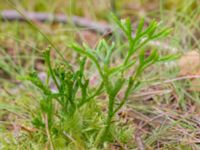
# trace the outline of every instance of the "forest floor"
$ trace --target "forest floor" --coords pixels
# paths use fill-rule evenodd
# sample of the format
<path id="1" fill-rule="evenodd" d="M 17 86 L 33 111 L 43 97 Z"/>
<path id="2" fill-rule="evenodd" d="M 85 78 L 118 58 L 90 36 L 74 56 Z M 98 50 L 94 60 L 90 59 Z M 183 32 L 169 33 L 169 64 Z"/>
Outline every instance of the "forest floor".
<path id="1" fill-rule="evenodd" d="M 100 40 L 104 38 L 108 41 L 114 40 L 119 49 L 123 49 L 123 44 L 127 42 L 119 32 L 108 33 L 104 34 L 95 31 L 99 29 L 91 29 L 91 23 L 95 22 L 101 27 L 113 25 L 112 19 L 109 16 L 111 11 L 121 18 L 130 17 L 134 28 L 143 16 L 146 27 L 152 19 L 162 23 L 166 27 L 172 28 L 172 31 L 166 39 L 155 41 L 149 44 L 149 48 L 157 49 L 161 55 L 170 54 L 180 54 L 179 58 L 173 61 L 153 66 L 147 70 L 145 72 L 140 79 L 143 83 L 140 89 L 130 95 L 126 104 L 117 114 L 114 119 L 116 127 L 116 137 L 110 142 L 104 144 L 102 149 L 123 149 L 127 150 L 131 149 L 148 150 L 200 150 L 200 144 L 200 56 L 200 4 L 198 0 L 179 0 L 175 1 L 171 0 L 125 0 L 117 1 L 115 4 L 106 0 L 71 0 L 67 1 L 61 0 L 51 0 L 51 3 L 44 0 L 35 0 L 33 1 L 10 1 L 6 2 L 0 1 L 0 11 L 7 10 L 16 10 L 22 12 L 42 12 L 54 14 L 64 14 L 69 17 L 78 16 L 86 20 L 86 26 L 77 26 L 73 21 L 68 23 L 62 23 L 49 21 L 41 22 L 34 20 L 28 22 L 1 20 L 0 23 L 0 149 L 10 150 L 41 149 L 52 149 L 50 140 L 41 138 L 44 134 L 45 130 L 38 131 L 32 123 L 38 111 L 39 103 L 42 94 L 28 82 L 20 80 L 20 78 L 29 74 L 31 70 L 36 70 L 40 76 L 45 76 L 46 68 L 41 52 L 50 45 L 54 45 L 60 52 L 66 60 L 73 64 L 75 68 L 78 55 L 71 50 L 68 46 L 73 42 L 82 43 L 87 43 L 91 48 L 95 48 Z M 97 101 L 94 108 L 89 111 L 81 110 L 90 119 L 94 121 L 90 128 L 83 128 L 79 129 L 80 124 L 77 123 L 73 128 L 73 131 L 67 134 L 67 138 L 68 143 L 63 144 L 63 138 L 53 140 L 54 145 L 58 145 L 56 149 L 94 149 L 91 135 L 93 131 L 101 128 L 101 124 L 105 110 L 106 100 Z M 89 71 L 89 76 L 91 84 L 96 84 L 99 76 L 92 65 Z M 53 50 L 51 54 L 53 64 L 60 61 L 58 54 Z M 96 107 L 101 108 L 102 116 L 95 116 Z M 83 141 L 77 132 L 83 132 L 87 142 Z M 106 95 L 101 95 L 98 99 L 105 99 Z M 77 120 L 85 119 L 80 115 Z M 123 129 L 118 133 L 117 129 Z M 69 146 L 64 148 L 61 145 Z M 71 123 L 73 127 L 75 121 Z"/>

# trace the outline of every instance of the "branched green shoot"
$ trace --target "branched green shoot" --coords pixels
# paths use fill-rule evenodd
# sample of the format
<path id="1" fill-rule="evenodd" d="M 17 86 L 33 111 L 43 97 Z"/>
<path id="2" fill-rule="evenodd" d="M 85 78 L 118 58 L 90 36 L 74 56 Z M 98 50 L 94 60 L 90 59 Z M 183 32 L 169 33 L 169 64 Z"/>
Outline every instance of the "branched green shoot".
<path id="1" fill-rule="evenodd" d="M 93 144 L 97 147 L 102 145 L 110 136 L 110 127 L 112 126 L 113 120 L 116 114 L 126 103 L 130 96 L 137 88 L 141 83 L 140 78 L 146 69 L 157 63 L 174 59 L 175 55 L 160 56 L 157 50 L 151 50 L 147 56 L 147 49 L 145 46 L 151 41 L 165 37 L 170 33 L 171 29 L 166 28 L 162 29 L 156 21 L 151 22 L 148 27 L 144 28 L 144 18 L 139 23 L 137 29 L 133 36 L 132 27 L 130 19 L 120 20 L 114 15 L 113 18 L 118 27 L 122 30 L 128 41 L 128 48 L 123 51 L 125 55 L 122 59 L 120 64 L 113 64 L 114 52 L 117 48 L 114 42 L 110 43 L 103 39 L 102 39 L 94 50 L 85 44 L 81 45 L 73 43 L 69 46 L 78 53 L 81 55 L 80 60 L 78 63 L 79 67 L 76 70 L 65 63 L 53 64 L 50 57 L 50 48 L 47 48 L 44 52 L 44 57 L 48 70 L 46 81 L 42 81 L 39 77 L 37 73 L 32 73 L 28 76 L 23 78 L 23 79 L 31 81 L 34 85 L 42 91 L 42 98 L 40 102 L 40 110 L 33 120 L 33 124 L 38 128 L 45 129 L 43 128 L 48 127 L 49 137 L 58 132 L 62 134 L 66 132 L 64 128 L 60 129 L 56 128 L 55 122 L 59 122 L 59 126 L 64 127 L 66 123 L 66 120 L 73 119 L 73 117 L 76 113 L 80 113 L 82 107 L 92 101 L 95 101 L 95 97 L 99 96 L 103 93 L 107 95 L 108 100 L 107 109 L 107 115 L 104 122 L 104 128 L 100 130 L 96 133 L 96 137 Z M 90 86 L 89 81 L 86 77 L 86 71 L 85 66 L 87 59 L 93 62 L 99 74 L 100 79 L 99 84 L 95 89 Z M 52 79 L 57 89 L 56 93 L 51 90 L 50 83 Z M 118 96 L 121 91 L 123 95 L 119 100 Z M 48 122 L 45 122 L 43 116 L 47 116 Z M 55 105 L 59 103 L 59 106 Z"/>
<path id="2" fill-rule="evenodd" d="M 131 22 L 130 19 L 121 20 L 121 21 L 117 19 L 117 17 L 113 15 L 114 20 L 118 26 L 124 33 L 128 40 L 128 49 L 125 56 L 122 61 L 122 63 L 112 68 L 112 60 L 113 50 L 116 49 L 114 42 L 110 46 L 104 39 L 100 41 L 96 49 L 92 50 L 84 44 L 80 46 L 76 44 L 72 44 L 72 48 L 77 52 L 87 57 L 95 64 L 100 76 L 106 93 L 108 97 L 107 116 L 105 123 L 105 128 L 100 133 L 97 137 L 95 145 L 99 145 L 103 140 L 108 135 L 110 126 L 111 126 L 112 120 L 115 115 L 124 105 L 128 99 L 129 95 L 140 85 L 139 77 L 143 74 L 144 70 L 152 65 L 162 61 L 168 61 L 174 58 L 174 55 L 170 55 L 162 57 L 158 54 L 157 50 L 152 50 L 148 57 L 146 55 L 146 51 L 145 47 L 147 43 L 153 40 L 162 38 L 166 36 L 170 33 L 171 29 L 166 28 L 158 30 L 160 25 L 156 21 L 152 21 L 146 29 L 144 29 L 144 19 L 142 19 L 138 25 L 137 32 L 133 35 Z M 125 87 L 124 97 L 120 100 L 116 98 L 119 93 Z M 128 76 L 124 73 L 134 68 L 135 69 L 133 73 L 127 77 Z M 102 56 L 104 50 L 107 52 Z M 137 58 L 132 59 L 134 55 Z"/>

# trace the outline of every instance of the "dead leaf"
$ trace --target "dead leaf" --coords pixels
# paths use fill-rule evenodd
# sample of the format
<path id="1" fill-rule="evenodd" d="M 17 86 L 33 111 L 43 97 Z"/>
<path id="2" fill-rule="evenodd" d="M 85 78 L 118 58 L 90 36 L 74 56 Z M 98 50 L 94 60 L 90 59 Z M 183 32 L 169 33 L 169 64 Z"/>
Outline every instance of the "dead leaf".
<path id="1" fill-rule="evenodd" d="M 181 58 L 179 61 L 180 74 L 181 76 L 192 75 L 200 75 L 200 53 L 196 52 L 198 51 L 193 50 L 188 52 L 183 56 Z M 197 79 L 191 79 L 191 81 L 190 85 L 189 90 L 195 92 L 200 92 L 200 79 L 196 78 Z"/>
<path id="2" fill-rule="evenodd" d="M 200 70 L 200 54 L 196 51 L 195 50 L 187 52 L 184 56 L 182 56 L 178 63 L 180 70 L 180 74 L 181 76 L 188 75 L 193 75 L 199 72 Z"/>

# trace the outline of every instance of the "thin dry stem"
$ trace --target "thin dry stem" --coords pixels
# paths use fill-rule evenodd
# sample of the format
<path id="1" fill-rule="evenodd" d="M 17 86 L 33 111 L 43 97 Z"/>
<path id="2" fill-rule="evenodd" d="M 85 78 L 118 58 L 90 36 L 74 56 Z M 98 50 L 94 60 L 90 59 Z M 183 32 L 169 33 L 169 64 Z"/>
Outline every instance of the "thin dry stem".
<path id="1" fill-rule="evenodd" d="M 47 114 L 43 114 L 44 119 L 45 123 L 45 128 L 48 139 L 48 140 L 50 144 L 50 149 L 53 150 L 54 150 L 54 147 L 51 137 L 48 124 L 48 118 Z"/>

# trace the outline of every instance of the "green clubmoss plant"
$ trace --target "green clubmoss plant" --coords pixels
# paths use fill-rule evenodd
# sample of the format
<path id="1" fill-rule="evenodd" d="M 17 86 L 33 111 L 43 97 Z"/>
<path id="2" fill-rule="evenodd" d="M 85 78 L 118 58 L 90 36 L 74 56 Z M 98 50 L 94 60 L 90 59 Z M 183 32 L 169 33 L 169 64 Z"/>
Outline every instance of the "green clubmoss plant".
<path id="1" fill-rule="evenodd" d="M 96 48 L 97 49 L 92 49 L 85 44 L 81 46 L 77 44 L 72 44 L 72 48 L 81 55 L 85 56 L 91 60 L 95 65 L 100 75 L 103 87 L 108 98 L 107 113 L 107 117 L 105 122 L 105 126 L 102 130 L 97 137 L 95 145 L 98 146 L 101 142 L 105 140 L 109 134 L 109 129 L 112 123 L 112 119 L 116 114 L 125 104 L 129 97 L 140 84 L 140 78 L 142 74 L 146 69 L 155 64 L 160 62 L 172 60 L 177 56 L 173 55 L 169 55 L 161 57 L 156 49 L 152 50 L 147 56 L 145 47 L 150 41 L 157 40 L 161 38 L 165 37 L 170 33 L 171 29 L 167 28 L 161 29 L 159 25 L 156 21 L 151 21 L 147 28 L 144 29 L 144 18 L 139 23 L 134 36 L 133 31 L 130 19 L 120 20 L 115 16 L 113 14 L 113 19 L 118 26 L 123 32 L 128 41 L 128 48 L 124 50 L 125 52 L 125 57 L 122 59 L 120 64 L 113 66 L 112 63 L 112 59 L 114 54 L 114 50 L 118 47 L 115 47 L 115 42 L 110 44 L 103 39 L 99 43 Z M 122 89 L 125 89 L 123 98 L 119 100 L 117 96 Z M 127 72 L 131 71 L 133 68 L 131 75 L 127 76 Z"/>
<path id="2" fill-rule="evenodd" d="M 38 129 L 45 130 L 52 150 L 55 143 L 52 137 L 56 137 L 67 132 L 65 127 L 66 121 L 69 121 L 78 111 L 80 114 L 82 106 L 89 104 L 89 102 L 98 100 L 95 97 L 105 94 L 108 100 L 103 129 L 99 129 L 98 131 L 94 130 L 96 135 L 93 144 L 97 147 L 102 146 L 103 143 L 108 140 L 111 135 L 110 128 L 114 122 L 113 119 L 118 111 L 125 105 L 130 96 L 141 84 L 140 78 L 146 69 L 157 63 L 174 59 L 176 56 L 172 55 L 160 56 L 156 49 L 150 50 L 146 48 L 148 42 L 165 37 L 170 33 L 171 29 L 166 28 L 162 29 L 156 21 L 152 21 L 145 29 L 144 24 L 144 18 L 139 23 L 134 35 L 130 19 L 120 20 L 116 16 L 112 16 L 116 24 L 123 32 L 128 42 L 124 44 L 123 57 L 119 57 L 118 53 L 115 52 L 117 48 L 115 42 L 108 42 L 103 38 L 97 45 L 95 49 L 90 48 L 88 45 L 84 44 L 81 45 L 74 43 L 70 45 L 73 50 L 80 54 L 80 58 L 78 62 L 78 67 L 73 68 L 71 64 L 65 62 L 57 64 L 53 64 L 50 55 L 50 48 L 46 49 L 43 54 L 46 65 L 48 69 L 47 74 L 47 79 L 43 82 L 35 71 L 28 76 L 23 78 L 23 79 L 31 81 L 41 91 L 42 95 L 40 102 L 40 110 L 33 120 L 32 122 Z M 86 68 L 86 63 L 89 59 L 95 66 L 100 78 L 98 85 L 94 88 L 90 86 L 86 73 L 88 71 Z M 52 79 L 57 91 L 55 92 L 52 91 L 49 85 Z M 119 59 L 120 63 L 114 63 L 114 59 Z M 82 133 L 81 137 L 89 137 Z M 120 92 L 124 94 L 119 97 Z"/>

